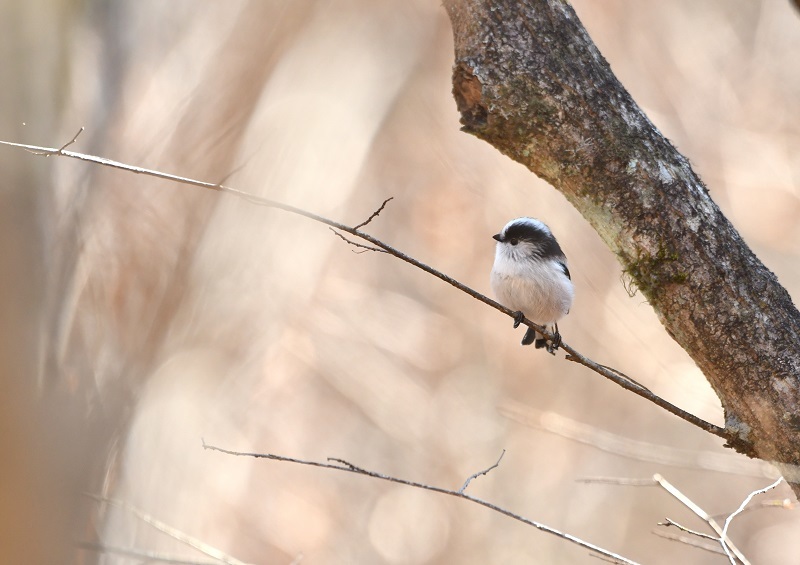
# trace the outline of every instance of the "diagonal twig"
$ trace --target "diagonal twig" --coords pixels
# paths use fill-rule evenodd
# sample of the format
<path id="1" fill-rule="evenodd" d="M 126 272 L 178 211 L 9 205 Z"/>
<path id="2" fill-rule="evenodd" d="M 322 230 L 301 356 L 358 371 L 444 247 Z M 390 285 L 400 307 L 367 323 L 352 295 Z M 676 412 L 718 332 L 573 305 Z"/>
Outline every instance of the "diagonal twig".
<path id="1" fill-rule="evenodd" d="M 22 144 L 12 144 L 21 147 L 33 154 L 39 156 L 69 156 L 65 149 L 76 142 L 78 138 L 85 129 L 84 127 L 81 127 L 73 137 L 72 139 L 57 149 L 36 147 L 32 146 L 26 146 Z"/>
<path id="2" fill-rule="evenodd" d="M 663 477 L 659 474 L 654 474 L 652 480 L 709 525 L 720 537 L 720 542 L 723 548 L 727 546 L 735 557 L 740 560 L 743 565 L 749 565 L 749 561 L 739 549 L 728 539 L 723 529 L 714 518 Z"/>
<path id="3" fill-rule="evenodd" d="M 657 536 L 669 540 L 674 541 L 713 553 L 721 555 L 725 555 L 718 543 L 709 543 L 700 541 L 689 537 L 690 536 L 671 534 L 671 533 L 658 530 L 654 530 L 652 533 Z"/>
<path id="4" fill-rule="evenodd" d="M 480 476 L 484 476 L 494 469 L 498 467 L 507 450 L 503 449 L 499 457 L 495 463 L 491 466 L 481 471 L 475 473 L 468 477 L 462 486 L 457 492 L 463 494 L 473 479 L 474 479 Z"/>
<path id="5" fill-rule="evenodd" d="M 485 507 L 540 530 L 558 537 L 613 560 L 613 562 L 629 565 L 635 565 L 636 562 L 586 541 L 536 521 L 529 519 L 482 499 L 466 494 L 461 490 L 457 491 L 400 478 L 368 470 L 357 466 L 345 460 L 337 458 L 328 458 L 328 463 L 294 458 L 268 453 L 239 452 L 207 444 L 204 439 L 202 443 L 204 449 L 215 451 L 228 455 L 267 459 L 352 473 L 394 483 L 464 499 Z"/>
<path id="6" fill-rule="evenodd" d="M 361 223 L 353 227 L 357 230 L 369 224 L 372 220 L 378 216 L 387 204 L 390 201 L 394 199 L 394 197 L 390 197 L 385 199 L 378 209 L 370 215 L 368 219 Z"/>
<path id="7" fill-rule="evenodd" d="M 66 150 L 72 141 L 57 149 L 4 141 L 0 141 L 0 145 L 20 148 L 45 156 L 62 156 L 144 175 L 231 194 L 257 205 L 278 209 L 310 219 L 361 239 L 395 257 L 420 269 L 508 316 L 515 320 L 516 312 L 445 274 L 358 229 L 368 222 L 352 227 L 292 205 L 261 197 L 224 185 L 211 183 L 131 165 L 100 157 Z M 624 388 L 654 403 L 663 409 L 705 431 L 727 440 L 729 445 L 736 445 L 737 449 L 744 452 L 752 451 L 752 447 L 741 439 L 737 435 L 685 411 L 653 393 L 632 379 L 595 362 L 581 354 L 568 344 L 561 342 L 561 346 L 567 353 L 567 359 L 579 363 Z M 537 331 L 551 342 L 558 338 L 546 328 L 524 317 L 520 323 Z M 389 199 L 367 220 L 376 217 Z"/>
<path id="8" fill-rule="evenodd" d="M 667 517 L 664 522 L 660 522 L 656 525 L 663 526 L 673 526 L 681 530 L 686 533 L 690 534 L 697 537 L 706 539 L 718 542 L 720 542 L 720 538 L 691 529 L 682 525 L 671 519 Z"/>
<path id="9" fill-rule="evenodd" d="M 734 555 L 732 555 L 734 548 L 727 539 L 727 533 L 730 525 L 733 519 L 744 510 L 745 507 L 756 495 L 764 493 L 775 488 L 783 481 L 783 477 L 779 477 L 774 483 L 763 488 L 752 492 L 746 497 L 737 510 L 728 516 L 724 523 L 720 537 L 720 543 L 725 553 L 728 557 L 731 563 L 735 565 Z"/>
<path id="10" fill-rule="evenodd" d="M 675 498 L 698 517 L 705 521 L 708 525 L 719 537 L 709 537 L 719 543 L 730 559 L 736 558 L 744 565 L 750 565 L 749 561 L 742 553 L 727 537 L 727 527 L 723 527 L 709 514 L 668 481 L 661 474 L 655 474 L 649 479 L 636 479 L 594 478 L 584 479 L 580 482 L 601 483 L 628 486 L 659 486 Z M 748 499 L 757 494 L 778 485 L 778 480 L 772 486 L 752 493 Z M 677 524 L 668 519 L 671 524 L 691 533 L 695 532 Z M 747 502 L 747 499 L 736 513 L 730 515 L 729 520 L 742 509 Z M 726 546 L 730 549 L 730 553 L 726 550 Z M 705 534 L 697 534 L 705 537 Z"/>
<path id="11" fill-rule="evenodd" d="M 358 243 L 351 240 L 347 238 L 343 235 L 334 229 L 329 227 L 330 231 L 347 243 L 355 247 L 363 249 L 361 251 L 351 250 L 355 253 L 363 253 L 367 251 L 372 251 L 376 252 L 387 253 L 387 251 L 379 248 Z"/>

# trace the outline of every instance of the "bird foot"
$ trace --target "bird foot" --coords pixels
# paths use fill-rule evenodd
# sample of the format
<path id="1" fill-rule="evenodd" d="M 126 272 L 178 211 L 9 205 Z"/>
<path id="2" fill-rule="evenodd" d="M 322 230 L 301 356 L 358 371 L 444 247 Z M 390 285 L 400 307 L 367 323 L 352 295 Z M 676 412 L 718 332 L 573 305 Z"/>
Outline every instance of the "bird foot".
<path id="1" fill-rule="evenodd" d="M 555 355 L 555 353 L 560 347 L 562 343 L 562 339 L 560 334 L 556 328 L 554 339 L 548 342 L 546 346 L 547 350 L 550 354 Z"/>
<path id="2" fill-rule="evenodd" d="M 525 317 L 523 312 L 521 311 L 517 311 L 513 313 L 514 323 L 513 327 L 516 329 L 521 324 Z"/>

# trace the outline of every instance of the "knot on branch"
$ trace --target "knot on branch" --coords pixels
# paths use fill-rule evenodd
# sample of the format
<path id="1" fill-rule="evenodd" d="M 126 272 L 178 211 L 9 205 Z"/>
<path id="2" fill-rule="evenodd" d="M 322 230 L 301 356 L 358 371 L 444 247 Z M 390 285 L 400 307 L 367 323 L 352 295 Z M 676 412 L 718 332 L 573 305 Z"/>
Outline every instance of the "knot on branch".
<path id="1" fill-rule="evenodd" d="M 483 99 L 482 83 L 474 73 L 474 68 L 463 62 L 459 62 L 453 70 L 453 93 L 461 119 L 464 131 L 471 132 L 481 129 L 486 126 L 488 111 Z"/>

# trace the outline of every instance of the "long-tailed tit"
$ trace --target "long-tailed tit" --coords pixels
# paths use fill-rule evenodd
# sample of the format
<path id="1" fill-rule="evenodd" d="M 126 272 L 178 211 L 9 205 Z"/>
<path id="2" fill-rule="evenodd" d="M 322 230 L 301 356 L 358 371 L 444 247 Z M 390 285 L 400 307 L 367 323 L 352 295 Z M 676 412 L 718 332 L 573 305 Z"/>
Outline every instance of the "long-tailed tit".
<path id="1" fill-rule="evenodd" d="M 569 312 L 574 298 L 574 290 L 564 253 L 549 228 L 537 219 L 524 217 L 515 219 L 506 224 L 500 233 L 492 237 L 497 241 L 494 263 L 491 274 L 491 285 L 498 302 L 516 312 L 514 328 L 518 327 L 524 317 L 541 326 L 553 326 L 556 340 L 550 343 L 532 328 L 528 328 L 522 340 L 522 346 L 534 343 L 536 348 L 545 348 L 552 354 L 561 342 L 556 322 Z"/>

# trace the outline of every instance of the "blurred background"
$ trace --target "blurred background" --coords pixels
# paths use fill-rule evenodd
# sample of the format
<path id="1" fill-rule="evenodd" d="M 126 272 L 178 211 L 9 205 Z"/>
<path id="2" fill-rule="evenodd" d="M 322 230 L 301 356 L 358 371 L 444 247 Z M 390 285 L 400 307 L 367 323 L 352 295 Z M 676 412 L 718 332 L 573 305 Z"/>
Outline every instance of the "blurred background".
<path id="1" fill-rule="evenodd" d="M 0 545 L 10 563 L 62 563 L 220 562 L 152 526 L 155 519 L 236 559 L 255 564 L 594 563 L 586 551 L 474 504 L 354 475 L 202 450 L 202 440 L 229 449 L 272 453 L 320 461 L 332 456 L 382 473 L 453 489 L 506 453 L 497 469 L 471 483 L 468 493 L 645 563 L 722 563 L 724 558 L 653 534 L 665 517 L 707 533 L 708 529 L 661 489 L 579 482 L 586 477 L 647 478 L 658 472 L 721 522 L 752 491 L 772 482 L 771 468 L 723 449 L 720 442 L 579 366 L 520 345 L 510 319 L 396 259 L 377 253 L 357 254 L 322 225 L 221 194 L 74 161 L 40 157 L 0 147 L 0 298 L 0 353 L 4 406 L 0 416 Z M 450 83 L 453 38 L 443 7 L 430 0 L 115 1 L 1 0 L 0 5 L 0 139 L 58 147 L 86 128 L 72 149 L 198 179 L 226 184 L 352 224 L 365 220 L 386 197 L 395 197 L 368 232 L 488 295 L 495 232 L 514 216 L 533 215 L 549 223 L 569 258 L 578 297 L 560 327 L 566 341 L 596 361 L 620 369 L 678 406 L 721 426 L 722 408 L 692 361 L 670 340 L 641 295 L 628 296 L 616 260 L 562 195 L 486 144 L 461 132 Z M 657 126 L 689 157 L 725 213 L 792 295 L 800 294 L 800 70 L 800 13 L 788 0 L 639 2 L 578 0 L 575 9 L 617 75 Z M 731 527 L 732 539 L 754 563 L 790 563 L 800 551 L 798 512 L 759 504 L 793 497 L 785 485 L 758 499 Z"/>

